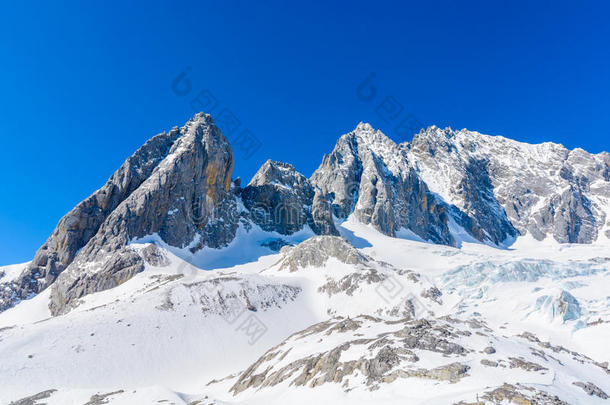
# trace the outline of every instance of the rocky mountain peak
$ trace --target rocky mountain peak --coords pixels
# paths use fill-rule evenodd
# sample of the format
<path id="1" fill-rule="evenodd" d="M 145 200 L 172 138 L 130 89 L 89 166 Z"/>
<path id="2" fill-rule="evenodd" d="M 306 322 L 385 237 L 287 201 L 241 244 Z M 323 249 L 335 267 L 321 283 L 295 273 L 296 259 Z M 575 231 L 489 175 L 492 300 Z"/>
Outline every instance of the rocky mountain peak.
<path id="1" fill-rule="evenodd" d="M 260 186 L 266 184 L 270 184 L 286 186 L 292 186 L 300 188 L 310 186 L 306 177 L 296 170 L 292 164 L 274 161 L 269 159 L 258 170 L 253 177 L 248 186 Z"/>
<path id="2" fill-rule="evenodd" d="M 335 218 L 344 219 L 353 214 L 363 223 L 371 224 L 384 233 L 393 236 L 402 228 L 409 229 L 424 239 L 446 244 L 454 244 L 455 242 L 449 231 L 446 207 L 442 207 L 413 170 L 408 166 L 406 156 L 401 148 L 381 132 L 373 130 L 370 126 L 360 125 L 355 130 L 341 137 L 332 152 L 325 156 L 319 168 L 315 171 L 310 180 L 320 195 L 327 196 Z"/>
<path id="3" fill-rule="evenodd" d="M 60 221 L 56 229 L 37 253 L 34 260 L 17 281 L 3 291 L 3 306 L 7 307 L 26 297 L 44 290 L 52 283 L 53 287 L 51 307 L 54 313 L 61 313 L 84 294 L 110 288 L 128 279 L 143 268 L 142 259 L 127 246 L 131 240 L 157 234 L 168 244 L 180 248 L 193 244 L 193 250 L 205 246 L 218 247 L 223 246 L 233 239 L 237 227 L 236 204 L 234 196 L 230 192 L 233 159 L 231 147 L 214 123 L 210 115 L 198 113 L 183 126 L 157 136 L 148 141 L 115 172 L 104 186 L 78 205 Z"/>
<path id="4" fill-rule="evenodd" d="M 376 131 L 374 129 L 369 123 L 360 121 L 362 122 L 360 122 L 358 123 L 354 131 L 355 132 L 372 132 Z"/>
<path id="5" fill-rule="evenodd" d="M 443 129 L 433 125 L 426 128 L 422 128 L 420 132 L 414 135 L 411 142 L 406 142 L 402 144 L 405 149 L 423 149 L 428 151 L 433 150 L 436 148 L 442 148 L 451 151 L 454 143 L 459 139 L 459 134 L 468 130 L 454 131 L 450 126 Z M 474 138 L 470 137 L 471 141 Z"/>
<path id="6" fill-rule="evenodd" d="M 355 130 L 346 135 L 349 136 L 352 134 L 358 146 L 359 154 L 366 153 L 367 150 L 384 159 L 385 160 L 396 169 L 401 165 L 396 162 L 392 162 L 396 156 L 399 159 L 404 158 L 398 145 L 391 139 L 382 132 L 373 128 L 369 123 L 359 123 Z"/>
<path id="7" fill-rule="evenodd" d="M 252 221 L 266 231 L 275 231 L 284 235 L 292 234 L 308 226 L 317 234 L 337 234 L 328 205 L 323 198 L 315 196 L 314 188 L 307 178 L 296 170 L 291 164 L 267 160 L 257 172 L 249 184 L 240 194 L 245 207 L 250 211 Z"/>
<path id="8" fill-rule="evenodd" d="M 205 128 L 204 127 L 216 126 L 215 125 L 212 115 L 202 112 L 198 112 L 186 122 L 182 128 L 184 133 L 189 133 L 189 129 Z M 214 133 L 217 135 L 222 135 L 219 131 Z"/>
<path id="9" fill-rule="evenodd" d="M 361 121 L 351 133 L 358 139 L 360 143 L 369 144 L 381 143 L 385 143 L 388 141 L 394 142 L 379 130 L 374 129 L 369 123 L 362 123 Z"/>

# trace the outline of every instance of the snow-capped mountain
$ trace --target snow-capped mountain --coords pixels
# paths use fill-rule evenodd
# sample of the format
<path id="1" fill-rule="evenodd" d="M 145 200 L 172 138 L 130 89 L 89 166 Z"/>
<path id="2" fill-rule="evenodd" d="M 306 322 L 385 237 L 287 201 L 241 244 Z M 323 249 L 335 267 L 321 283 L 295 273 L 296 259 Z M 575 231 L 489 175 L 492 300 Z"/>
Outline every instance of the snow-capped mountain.
<path id="1" fill-rule="evenodd" d="M 487 220 L 491 216 L 503 219 L 516 228 L 521 235 L 530 234 L 539 241 L 549 236 L 562 243 L 591 243 L 601 238 L 610 237 L 607 220 L 610 192 L 610 155 L 606 152 L 595 155 L 581 149 L 569 150 L 561 145 L 550 143 L 532 145 L 518 142 L 499 136 L 489 136 L 466 130 L 454 131 L 449 128 L 442 130 L 436 127 L 431 127 L 416 134 L 411 143 L 401 144 L 410 162 L 431 189 L 445 200 L 472 216 Z"/>
<path id="2" fill-rule="evenodd" d="M 610 154 L 595 155 L 554 144 L 530 145 L 468 131 L 431 127 L 416 134 L 412 142 L 397 144 L 364 122 L 341 138 L 309 179 L 287 163 L 266 161 L 245 188 L 232 178 L 233 158 L 231 147 L 209 115 L 199 113 L 183 126 L 151 138 L 114 173 L 105 185 L 65 215 L 31 262 L 0 268 L 0 403 L 30 404 L 165 403 L 183 404 L 332 403 L 495 404 L 608 404 L 610 373 L 606 341 L 610 334 L 610 222 Z"/>

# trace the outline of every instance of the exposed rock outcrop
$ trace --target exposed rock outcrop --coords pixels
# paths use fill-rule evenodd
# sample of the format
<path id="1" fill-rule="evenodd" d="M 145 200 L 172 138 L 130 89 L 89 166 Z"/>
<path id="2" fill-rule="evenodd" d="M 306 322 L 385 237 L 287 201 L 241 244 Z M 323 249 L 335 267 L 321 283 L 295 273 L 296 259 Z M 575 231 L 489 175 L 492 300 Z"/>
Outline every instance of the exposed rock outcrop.
<path id="1" fill-rule="evenodd" d="M 193 303 L 200 306 L 203 314 L 207 316 L 213 314 L 220 315 L 227 320 L 232 320 L 240 314 L 249 311 L 255 312 L 260 311 L 266 311 L 273 308 L 280 308 L 294 300 L 302 290 L 298 287 L 282 284 L 261 283 L 247 277 L 232 277 L 218 277 L 203 281 L 177 283 L 167 290 L 164 302 L 156 309 L 165 310 L 176 310 L 180 305 L 185 305 L 182 298 L 186 296 L 190 297 L 187 305 Z"/>
<path id="2" fill-rule="evenodd" d="M 289 269 L 292 273 L 300 268 L 304 268 L 309 266 L 316 267 L 322 267 L 330 257 L 334 258 L 343 263 L 354 265 L 367 263 L 369 259 L 361 253 L 346 240 L 341 237 L 333 236 L 316 236 L 308 239 L 295 247 L 285 247 L 280 251 L 285 255 L 280 261 L 279 270 Z"/>
<path id="3" fill-rule="evenodd" d="M 596 396 L 602 399 L 607 399 L 610 397 L 606 393 L 594 384 L 590 382 L 585 383 L 581 382 L 574 382 L 573 385 L 575 385 L 583 389 L 588 395 L 592 396 Z"/>
<path id="4" fill-rule="evenodd" d="M 435 380 L 437 386 L 460 383 L 462 379 L 471 378 L 467 385 L 474 383 L 485 388 L 484 392 L 472 396 L 469 388 L 467 397 L 477 401 L 458 401 L 459 405 L 479 405 L 485 403 L 545 404 L 568 405 L 553 390 L 547 391 L 520 383 L 498 385 L 497 381 L 507 376 L 507 367 L 513 368 L 510 373 L 511 380 L 529 382 L 534 374 L 548 374 L 551 366 L 554 378 L 572 378 L 574 366 L 586 364 L 601 382 L 605 376 L 595 370 L 595 363 L 581 354 L 564 351 L 557 351 L 551 346 L 535 349 L 529 343 L 540 342 L 533 337 L 527 341 L 515 341 L 508 337 L 497 335 L 483 324 L 449 318 L 405 319 L 390 321 L 365 315 L 352 318 L 337 317 L 311 326 L 294 334 L 268 351 L 239 375 L 226 378 L 232 381 L 231 391 L 236 397 L 247 391 L 263 393 L 273 387 L 276 392 L 297 387 L 314 388 L 328 384 L 347 392 L 355 390 L 376 390 L 385 388 L 387 393 L 394 391 L 384 387 L 400 380 L 414 378 Z M 560 393 L 570 399 L 583 390 L 589 395 L 605 398 L 605 393 L 594 383 L 574 382 L 573 387 L 567 387 Z M 516 344 L 525 356 L 518 358 L 509 356 Z M 489 338 L 498 343 L 498 352 L 487 350 Z M 498 362 L 480 357 L 485 351 L 493 354 Z M 311 351 L 302 350 L 310 344 Z M 396 391 L 402 388 L 400 384 L 395 386 Z M 483 328 L 487 333 L 477 334 Z M 544 363 L 538 365 L 533 359 Z M 429 367 L 433 358 L 434 367 Z M 454 395 L 465 397 L 464 393 Z"/>
<path id="5" fill-rule="evenodd" d="M 278 385 L 315 387 L 325 384 L 339 384 L 347 391 L 363 387 L 369 390 L 376 390 L 383 384 L 390 384 L 402 378 L 425 378 L 447 383 L 455 383 L 467 376 L 471 367 L 466 364 L 469 357 L 482 350 L 474 350 L 474 346 L 486 341 L 475 339 L 461 341 L 470 344 L 468 348 L 459 344 L 461 336 L 471 336 L 472 325 L 446 320 L 408 320 L 385 321 L 379 318 L 364 315 L 356 318 L 335 318 L 313 325 L 302 331 L 294 334 L 277 346 L 270 349 L 261 357 L 236 378 L 231 390 L 236 395 L 249 389 L 260 390 Z M 446 362 L 430 369 L 418 366 L 422 357 L 438 357 L 440 353 Z M 314 349 L 308 355 L 295 348 L 313 344 Z M 493 371 L 502 374 L 501 370 Z"/>
<path id="6" fill-rule="evenodd" d="M 150 244 L 145 248 L 140 251 L 141 256 L 147 264 L 157 267 L 163 267 L 169 265 L 170 262 L 165 253 L 154 244 Z"/>
<path id="7" fill-rule="evenodd" d="M 570 404 L 562 400 L 557 396 L 544 391 L 520 384 L 513 385 L 505 383 L 501 386 L 483 393 L 480 397 L 481 402 L 469 403 L 462 401 L 454 405 L 478 405 L 490 403 L 499 405 L 509 403 L 513 404 L 570 405 Z"/>
<path id="8" fill-rule="evenodd" d="M 50 396 L 58 390 L 55 389 L 49 389 L 21 399 L 12 402 L 8 405 L 35 405 L 39 403 L 38 401 L 52 397 Z"/>

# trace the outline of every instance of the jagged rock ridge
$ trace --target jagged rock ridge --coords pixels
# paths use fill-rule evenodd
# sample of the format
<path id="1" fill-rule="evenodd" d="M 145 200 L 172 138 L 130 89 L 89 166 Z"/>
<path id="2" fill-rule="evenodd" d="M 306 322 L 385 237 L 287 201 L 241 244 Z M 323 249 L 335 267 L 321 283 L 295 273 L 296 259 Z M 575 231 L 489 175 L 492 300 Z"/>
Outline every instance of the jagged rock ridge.
<path id="1" fill-rule="evenodd" d="M 488 187 L 489 179 L 485 172 L 474 170 L 481 167 L 479 162 L 472 161 L 471 177 L 463 182 L 462 189 L 470 197 L 468 210 L 463 210 L 444 201 L 433 193 L 410 162 L 409 150 L 395 143 L 379 131 L 375 131 L 370 125 L 361 123 L 355 130 L 341 137 L 332 152 L 324 158 L 322 163 L 312 176 L 311 180 L 320 194 L 328 197 L 332 205 L 334 215 L 339 218 L 345 218 L 353 213 L 361 222 L 373 225 L 383 233 L 393 236 L 403 228 L 412 232 L 424 240 L 449 245 L 458 245 L 453 228 L 455 223 L 477 240 L 498 245 L 515 236 L 517 232 L 506 218 L 502 208 L 496 203 L 490 190 L 477 188 L 473 183 Z"/>

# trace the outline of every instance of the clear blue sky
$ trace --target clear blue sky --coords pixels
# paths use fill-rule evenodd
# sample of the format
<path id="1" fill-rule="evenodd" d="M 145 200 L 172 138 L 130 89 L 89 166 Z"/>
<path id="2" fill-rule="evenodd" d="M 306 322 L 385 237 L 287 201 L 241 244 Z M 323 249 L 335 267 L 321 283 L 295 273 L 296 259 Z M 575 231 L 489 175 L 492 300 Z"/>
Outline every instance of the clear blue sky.
<path id="1" fill-rule="evenodd" d="M 527 142 L 552 141 L 597 152 L 608 149 L 610 114 L 610 9 L 607 2 L 473 2 L 452 0 L 425 2 L 356 2 L 289 5 L 284 2 L 121 2 L 55 2 L 2 2 L 0 9 L 0 133 L 2 137 L 0 220 L 0 265 L 28 261 L 50 233 L 62 215 L 103 184 L 120 164 L 150 136 L 183 123 L 192 115 L 190 100 L 201 90 L 208 89 L 219 102 L 216 113 L 227 107 L 263 144 L 252 157 L 236 156 L 235 174 L 247 181 L 267 158 L 290 162 L 308 177 L 341 134 L 351 131 L 359 121 L 367 121 L 398 140 L 405 140 L 393 125 L 402 117 L 415 117 L 424 125 L 450 126 L 503 135 Z M 376 110 L 380 102 L 390 95 L 404 107 L 399 118 L 386 122 Z M 357 94 L 357 87 L 372 71 L 377 92 L 373 101 L 363 101 Z M 172 80 L 188 66 L 191 93 L 181 97 L 172 90 Z"/>

